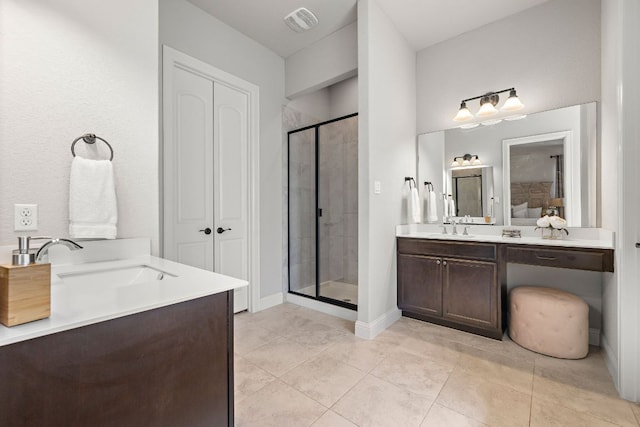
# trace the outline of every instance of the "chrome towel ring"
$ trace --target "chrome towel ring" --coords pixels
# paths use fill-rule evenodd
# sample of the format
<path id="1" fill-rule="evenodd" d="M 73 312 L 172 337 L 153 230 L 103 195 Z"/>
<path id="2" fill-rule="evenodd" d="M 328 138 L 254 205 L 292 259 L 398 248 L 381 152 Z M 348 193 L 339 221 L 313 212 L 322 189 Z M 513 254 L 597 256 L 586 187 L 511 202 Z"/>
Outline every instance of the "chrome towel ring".
<path id="1" fill-rule="evenodd" d="M 104 139 L 95 135 L 95 134 L 88 133 L 79 137 L 74 140 L 71 146 L 71 151 L 74 158 L 76 155 L 74 149 L 77 142 L 82 139 L 85 143 L 90 144 L 95 144 L 96 140 L 97 139 L 101 141 L 106 144 L 110 151 L 111 155 L 109 160 L 112 161 L 114 156 L 114 152 L 112 146 Z"/>

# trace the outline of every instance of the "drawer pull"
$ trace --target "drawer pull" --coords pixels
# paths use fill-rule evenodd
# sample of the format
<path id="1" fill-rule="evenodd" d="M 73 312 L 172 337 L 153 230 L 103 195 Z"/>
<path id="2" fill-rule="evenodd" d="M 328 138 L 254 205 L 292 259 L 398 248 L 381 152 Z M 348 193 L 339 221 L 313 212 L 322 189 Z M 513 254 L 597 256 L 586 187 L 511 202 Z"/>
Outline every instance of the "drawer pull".
<path id="1" fill-rule="evenodd" d="M 443 265 L 447 265 L 447 262 L 445 261 L 443 261 Z"/>
<path id="2" fill-rule="evenodd" d="M 557 260 L 557 257 L 546 256 L 536 255 L 536 258 L 542 260 L 548 260 L 552 261 Z"/>
<path id="3" fill-rule="evenodd" d="M 441 263 L 442 262 L 438 259 L 436 262 L 437 265 L 440 265 Z"/>

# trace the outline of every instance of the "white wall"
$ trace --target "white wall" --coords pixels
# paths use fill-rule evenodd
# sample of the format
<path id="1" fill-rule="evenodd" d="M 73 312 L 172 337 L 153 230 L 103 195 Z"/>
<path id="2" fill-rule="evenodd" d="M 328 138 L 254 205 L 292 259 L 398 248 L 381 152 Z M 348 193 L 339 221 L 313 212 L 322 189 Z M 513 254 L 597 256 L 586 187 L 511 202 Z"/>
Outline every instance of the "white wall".
<path id="1" fill-rule="evenodd" d="M 616 242 L 616 273 L 605 275 L 603 298 L 603 340 L 607 364 L 622 397 L 636 402 L 640 401 L 640 338 L 639 323 L 640 289 L 638 282 L 639 251 L 634 246 L 640 239 L 640 229 L 637 216 L 640 207 L 638 187 L 640 176 L 635 159 L 639 156 L 638 143 L 640 128 L 637 118 L 640 108 L 640 86 L 637 77 L 640 73 L 640 56 L 637 48 L 640 32 L 637 24 L 640 20 L 640 6 L 636 0 L 607 0 L 602 3 L 602 78 L 602 152 L 601 156 L 602 184 L 602 206 L 602 226 L 617 231 Z"/>
<path id="2" fill-rule="evenodd" d="M 299 96 L 285 103 L 286 108 L 291 110 L 300 112 L 305 117 L 311 120 L 309 124 L 321 122 L 331 119 L 331 99 L 330 88 L 326 87 L 310 93 Z"/>
<path id="3" fill-rule="evenodd" d="M 71 160 L 70 145 L 75 138 L 87 132 L 95 133 L 111 143 L 115 151 L 114 162 L 119 212 L 118 237 L 151 237 L 154 254 L 158 249 L 159 224 L 158 197 L 158 5 L 154 0 L 134 1 L 115 0 L 110 2 L 61 0 L 55 2 L 39 1 L 1 0 L 0 5 L 0 124 L 0 244 L 15 244 L 15 235 L 34 234 L 68 237 L 68 204 L 69 170 Z M 39 207 L 39 231 L 13 233 L 13 207 L 14 203 L 37 203 Z M 77 153 L 85 152 L 84 143 L 78 142 Z"/>
<path id="4" fill-rule="evenodd" d="M 405 176 L 415 175 L 415 126 L 416 120 L 415 91 L 416 76 L 415 53 L 374 0 L 360 0 L 358 6 L 359 114 L 359 270 L 358 319 L 356 323 L 356 335 L 370 339 L 399 317 L 396 298 L 395 225 L 402 223 L 402 192 Z M 380 181 L 382 194 L 373 194 L 373 181 Z"/>
<path id="5" fill-rule="evenodd" d="M 357 74 L 358 65 L 357 56 L 358 49 L 357 34 L 357 22 L 354 22 L 307 47 L 293 54 L 286 59 L 286 96 L 291 99 L 303 94 L 312 92 L 353 76 Z"/>
<path id="6" fill-rule="evenodd" d="M 282 291 L 282 193 L 282 106 L 284 102 L 284 60 L 276 54 L 184 0 L 160 0 L 160 43 L 167 45 L 259 86 L 260 92 L 260 172 L 261 176 L 260 229 L 261 239 L 260 244 L 261 296 L 265 297 Z"/>
<path id="7" fill-rule="evenodd" d="M 528 113 L 600 100 L 600 0 L 552 0 L 541 5 L 422 50 L 418 54 L 417 110 L 418 116 L 418 133 L 451 128 L 454 123 L 452 119 L 456 113 L 462 99 L 477 96 L 489 91 L 515 87 Z M 468 104 L 472 112 L 476 112 L 480 104 L 473 101 Z"/>

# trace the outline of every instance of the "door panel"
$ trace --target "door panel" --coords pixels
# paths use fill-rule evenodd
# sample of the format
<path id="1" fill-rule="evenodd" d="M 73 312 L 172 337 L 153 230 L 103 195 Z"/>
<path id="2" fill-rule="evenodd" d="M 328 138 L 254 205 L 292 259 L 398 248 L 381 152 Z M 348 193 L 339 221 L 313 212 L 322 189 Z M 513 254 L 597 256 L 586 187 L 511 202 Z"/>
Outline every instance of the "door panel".
<path id="1" fill-rule="evenodd" d="M 213 147 L 211 143 L 213 139 L 213 82 L 175 66 L 171 75 L 172 81 L 171 102 L 164 114 L 172 120 L 166 120 L 167 130 L 165 140 L 164 180 L 165 186 L 171 186 L 173 191 L 165 191 L 164 207 L 166 242 L 164 249 L 165 257 L 182 263 L 213 271 L 213 239 L 198 230 L 213 225 Z"/>
<path id="2" fill-rule="evenodd" d="M 442 312 L 442 272 L 441 259 L 436 257 L 398 254 L 398 307 L 402 310 L 433 316 L 441 316 Z"/>
<path id="3" fill-rule="evenodd" d="M 496 327 L 498 323 L 497 314 L 498 285 L 497 280 L 497 265 L 493 263 L 474 261 L 444 259 L 444 281 L 443 302 L 444 309 L 443 318 L 481 327 Z"/>
<path id="4" fill-rule="evenodd" d="M 241 279 L 248 280 L 247 224 L 248 214 L 247 204 L 248 194 L 247 152 L 248 146 L 248 100 L 246 94 L 218 83 L 214 83 L 214 183 L 214 195 L 216 203 L 214 205 L 215 228 L 229 229 L 221 233 L 214 232 L 215 246 L 215 263 L 217 272 Z M 234 297 L 234 311 L 246 310 L 248 303 L 246 290 L 236 290 Z"/>

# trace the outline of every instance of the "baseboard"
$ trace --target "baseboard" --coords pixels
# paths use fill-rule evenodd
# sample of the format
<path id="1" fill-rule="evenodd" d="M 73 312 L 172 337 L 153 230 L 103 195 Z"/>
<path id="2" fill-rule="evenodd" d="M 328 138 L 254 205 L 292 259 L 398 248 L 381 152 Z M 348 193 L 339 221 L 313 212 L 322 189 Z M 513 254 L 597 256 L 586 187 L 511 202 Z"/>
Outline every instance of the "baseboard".
<path id="1" fill-rule="evenodd" d="M 280 292 L 266 297 L 262 297 L 260 300 L 259 307 L 258 311 L 264 310 L 281 304 L 284 302 L 283 293 Z"/>
<path id="2" fill-rule="evenodd" d="M 616 389 L 619 390 L 618 369 L 617 357 L 615 357 L 615 353 L 611 347 L 605 335 L 603 334 L 600 339 L 601 347 L 604 351 L 605 361 L 606 366 L 611 376 L 614 383 Z"/>
<path id="3" fill-rule="evenodd" d="M 402 312 L 396 308 L 386 313 L 377 319 L 369 323 L 360 321 L 356 321 L 355 328 L 355 336 L 365 339 L 374 339 L 379 334 L 401 318 Z"/>
<path id="4" fill-rule="evenodd" d="M 589 328 L 589 345 L 596 346 L 600 347 L 600 329 L 593 328 Z"/>
<path id="5" fill-rule="evenodd" d="M 287 293 L 285 296 L 285 301 L 307 308 L 347 320 L 356 322 L 357 317 L 357 313 L 356 311 L 308 298 L 293 294 Z"/>

